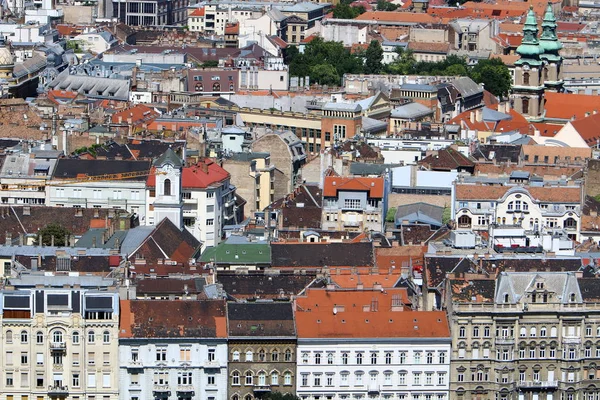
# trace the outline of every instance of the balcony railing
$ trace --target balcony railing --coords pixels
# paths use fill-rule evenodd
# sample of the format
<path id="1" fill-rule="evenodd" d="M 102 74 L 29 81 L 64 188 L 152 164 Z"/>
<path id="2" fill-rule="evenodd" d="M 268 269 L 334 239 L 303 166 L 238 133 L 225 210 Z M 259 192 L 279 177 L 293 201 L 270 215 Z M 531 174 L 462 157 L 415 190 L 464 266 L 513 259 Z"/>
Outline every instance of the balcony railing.
<path id="1" fill-rule="evenodd" d="M 495 339 L 495 343 L 498 345 L 511 345 L 515 343 L 515 339 L 512 337 L 498 337 Z"/>
<path id="2" fill-rule="evenodd" d="M 266 384 L 255 384 L 254 387 L 254 392 L 270 392 L 271 390 L 270 386 Z"/>
<path id="3" fill-rule="evenodd" d="M 180 393 L 184 393 L 194 395 L 194 387 L 191 385 L 178 385 L 177 388 L 177 392 Z"/>
<path id="4" fill-rule="evenodd" d="M 65 351 L 66 349 L 66 343 L 62 342 L 50 342 L 50 349 L 53 351 Z"/>
<path id="5" fill-rule="evenodd" d="M 368 388 L 368 393 L 371 394 L 378 394 L 380 391 L 380 386 L 377 384 L 370 384 Z"/>
<path id="6" fill-rule="evenodd" d="M 155 384 L 153 387 L 153 392 L 156 393 L 169 393 L 170 395 L 170 388 L 168 384 Z"/>
<path id="7" fill-rule="evenodd" d="M 521 388 L 530 388 L 534 389 L 543 388 L 557 388 L 558 386 L 558 381 L 521 381 L 517 384 Z"/>
<path id="8" fill-rule="evenodd" d="M 129 360 L 127 363 L 127 368 L 142 368 L 142 362 L 139 360 Z"/>
<path id="9" fill-rule="evenodd" d="M 562 338 L 563 343 L 572 344 L 577 344 L 581 343 L 581 337 L 573 336 L 563 336 L 563 340 Z"/>
<path id="10" fill-rule="evenodd" d="M 62 397 L 67 397 L 69 393 L 68 387 L 63 385 L 53 385 L 48 387 L 48 394 L 49 396 Z"/>

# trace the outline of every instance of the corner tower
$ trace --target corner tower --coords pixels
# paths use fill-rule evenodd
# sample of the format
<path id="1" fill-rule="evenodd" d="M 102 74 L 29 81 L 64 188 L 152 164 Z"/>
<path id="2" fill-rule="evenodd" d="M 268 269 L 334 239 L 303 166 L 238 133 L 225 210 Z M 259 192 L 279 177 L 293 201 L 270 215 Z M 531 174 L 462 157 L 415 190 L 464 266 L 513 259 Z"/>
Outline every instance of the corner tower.
<path id="1" fill-rule="evenodd" d="M 153 165 L 156 170 L 156 184 L 155 188 L 156 192 L 154 205 L 154 225 L 158 225 L 166 217 L 181 230 L 183 227 L 183 215 L 182 211 L 183 207 L 182 194 L 182 177 L 183 163 L 180 157 L 169 147 L 163 154 L 154 161 Z"/>
<path id="2" fill-rule="evenodd" d="M 521 44 L 516 51 L 520 58 L 515 64 L 515 78 L 512 90 L 511 97 L 515 110 L 522 114 L 530 121 L 539 121 L 543 120 L 544 112 L 544 84 L 542 74 L 543 63 L 541 58 L 542 52 L 538 39 L 538 27 L 536 17 L 532 7 L 530 7 L 526 19 L 523 30 L 523 38 Z"/>

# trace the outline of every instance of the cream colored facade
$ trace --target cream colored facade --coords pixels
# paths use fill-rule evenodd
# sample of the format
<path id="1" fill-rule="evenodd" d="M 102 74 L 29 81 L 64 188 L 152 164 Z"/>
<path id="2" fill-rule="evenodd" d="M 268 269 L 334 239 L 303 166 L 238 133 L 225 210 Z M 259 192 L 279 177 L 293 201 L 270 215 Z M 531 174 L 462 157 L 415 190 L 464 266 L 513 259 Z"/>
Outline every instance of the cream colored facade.
<path id="1" fill-rule="evenodd" d="M 0 317 L 1 341 L 0 363 L 3 377 L 0 381 L 0 400 L 43 400 L 47 399 L 76 400 L 118 400 L 118 352 L 119 304 L 117 291 L 109 289 L 113 281 L 98 277 L 92 277 L 28 275 L 10 280 L 11 286 L 7 286 L 0 293 L 2 312 Z"/>

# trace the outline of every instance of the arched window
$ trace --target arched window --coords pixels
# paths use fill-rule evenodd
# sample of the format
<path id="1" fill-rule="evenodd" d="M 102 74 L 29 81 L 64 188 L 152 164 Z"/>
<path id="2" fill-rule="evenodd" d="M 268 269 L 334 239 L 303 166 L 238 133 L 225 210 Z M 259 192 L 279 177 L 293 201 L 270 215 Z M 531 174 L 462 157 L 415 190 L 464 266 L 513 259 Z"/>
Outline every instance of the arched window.
<path id="1" fill-rule="evenodd" d="M 292 353 L 290 349 L 286 349 L 285 352 L 284 361 L 289 362 L 293 361 L 292 360 Z"/>
<path id="2" fill-rule="evenodd" d="M 216 82 L 213 85 L 213 91 L 219 91 L 221 90 L 220 83 Z"/>
<path id="3" fill-rule="evenodd" d="M 471 218 L 467 215 L 463 215 L 459 217 L 458 221 L 459 227 L 470 227 L 471 225 Z"/>
<path id="4" fill-rule="evenodd" d="M 247 371 L 245 374 L 245 385 L 250 386 L 254 385 L 253 384 L 253 375 L 251 371 Z"/>
<path id="5" fill-rule="evenodd" d="M 525 114 L 529 114 L 529 99 L 527 98 L 523 98 L 522 101 L 522 113 Z"/>
<path id="6" fill-rule="evenodd" d="M 72 342 L 75 344 L 79 344 L 79 333 L 76 331 L 75 330 L 72 334 Z"/>
<path id="7" fill-rule="evenodd" d="M 245 357 L 245 361 L 253 361 L 253 352 L 250 350 L 249 349 L 246 353 Z"/>
<path id="8" fill-rule="evenodd" d="M 523 85 L 528 86 L 530 82 L 530 76 L 528 72 L 524 72 L 523 75 Z"/>
<path id="9" fill-rule="evenodd" d="M 573 218 L 567 218 L 564 222 L 564 228 L 567 229 L 577 229 L 577 221 Z"/>
<path id="10" fill-rule="evenodd" d="M 7 344 L 11 344 L 13 341 L 13 334 L 11 330 L 7 330 L 9 331 L 6 331 L 6 342 Z"/>
<path id="11" fill-rule="evenodd" d="M 284 385 L 291 385 L 292 383 L 292 373 L 290 371 L 286 371 L 284 374 Z"/>
<path id="12" fill-rule="evenodd" d="M 54 332 L 53 330 L 52 339 L 53 343 L 63 343 L 63 335 L 62 331 L 56 330 Z"/>
<path id="13" fill-rule="evenodd" d="M 433 364 L 433 353 L 430 352 L 426 354 L 426 363 L 429 364 Z"/>
<path id="14" fill-rule="evenodd" d="M 244 397 L 244 400 L 251 400 L 253 399 L 252 395 L 248 394 Z"/>
<path id="15" fill-rule="evenodd" d="M 266 384 L 266 374 L 264 371 L 260 371 L 258 374 L 258 385 L 261 386 L 265 386 Z"/>
<path id="16" fill-rule="evenodd" d="M 231 382 L 234 386 L 240 385 L 240 373 L 237 371 L 233 371 L 231 378 L 232 379 Z"/>
<path id="17" fill-rule="evenodd" d="M 229 84 L 229 89 L 230 91 L 234 91 L 234 84 L 232 83 Z"/>
<path id="18" fill-rule="evenodd" d="M 165 179 L 163 186 L 163 195 L 168 196 L 172 195 L 171 194 L 171 183 L 170 179 Z"/>
<path id="19" fill-rule="evenodd" d="M 551 326 L 550 335 L 552 337 L 556 337 L 557 335 L 557 329 L 554 325 L 552 328 Z"/>
<path id="20" fill-rule="evenodd" d="M 232 356 L 232 361 L 239 361 L 240 359 L 240 352 L 238 350 L 234 350 L 236 351 L 233 351 Z"/>
<path id="21" fill-rule="evenodd" d="M 279 360 L 279 353 L 277 349 L 274 349 L 271 353 L 271 361 L 276 362 Z"/>
<path id="22" fill-rule="evenodd" d="M 195 91 L 198 92 L 199 92 L 203 91 L 203 84 L 201 83 L 197 83 L 195 86 Z"/>
<path id="23" fill-rule="evenodd" d="M 525 327 L 521 327 L 520 330 L 520 337 L 526 337 L 527 333 L 526 334 L 526 329 Z"/>
<path id="24" fill-rule="evenodd" d="M 537 333 L 536 327 L 531 327 L 530 332 L 530 336 L 532 337 L 536 337 Z"/>
<path id="25" fill-rule="evenodd" d="M 259 355 L 258 357 L 259 361 L 263 362 L 266 361 L 265 351 L 266 350 L 262 349 L 260 350 L 259 351 Z"/>
<path id="26" fill-rule="evenodd" d="M 89 331 L 88 334 L 88 343 L 94 343 L 95 341 L 95 332 L 93 331 Z"/>
<path id="27" fill-rule="evenodd" d="M 103 343 L 107 344 L 110 343 L 110 332 L 108 331 L 104 331 L 103 334 Z"/>
<path id="28" fill-rule="evenodd" d="M 24 331 L 21 331 L 20 337 L 21 343 L 28 343 L 28 335 L 27 331 L 23 330 Z"/>
<path id="29" fill-rule="evenodd" d="M 239 400 L 239 395 L 236 394 L 232 396 L 231 399 L 232 400 Z"/>
<path id="30" fill-rule="evenodd" d="M 547 334 L 546 326 L 545 328 L 544 326 L 540 328 L 540 337 L 545 337 Z"/>
<path id="31" fill-rule="evenodd" d="M 274 371 L 272 372 L 271 373 L 271 385 L 279 385 L 279 374 L 276 372 L 278 371 Z"/>
<path id="32" fill-rule="evenodd" d="M 39 344 L 43 344 L 44 340 L 44 336 L 43 332 L 39 331 L 36 334 L 36 343 Z"/>
<path id="33" fill-rule="evenodd" d="M 543 70 L 543 77 L 544 81 L 547 81 L 548 80 L 549 72 L 548 67 L 545 67 Z"/>

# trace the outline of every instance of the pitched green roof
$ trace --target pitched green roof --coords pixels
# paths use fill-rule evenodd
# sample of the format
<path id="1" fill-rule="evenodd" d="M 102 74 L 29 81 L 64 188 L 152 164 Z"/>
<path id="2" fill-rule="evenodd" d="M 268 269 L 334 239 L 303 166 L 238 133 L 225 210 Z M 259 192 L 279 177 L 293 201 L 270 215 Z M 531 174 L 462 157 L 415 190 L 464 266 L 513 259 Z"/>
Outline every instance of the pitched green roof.
<path id="1" fill-rule="evenodd" d="M 183 163 L 180 157 L 175 153 L 170 146 L 165 152 L 154 161 L 153 166 L 161 166 L 167 164 L 171 164 L 173 167 L 178 168 L 183 166 Z"/>

